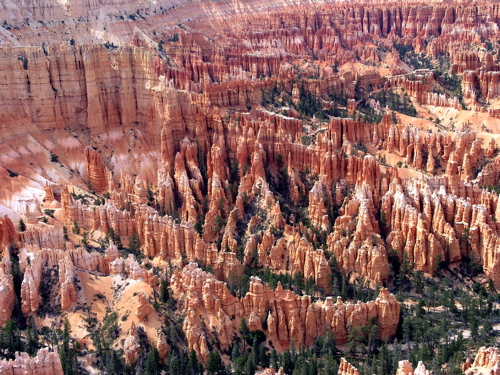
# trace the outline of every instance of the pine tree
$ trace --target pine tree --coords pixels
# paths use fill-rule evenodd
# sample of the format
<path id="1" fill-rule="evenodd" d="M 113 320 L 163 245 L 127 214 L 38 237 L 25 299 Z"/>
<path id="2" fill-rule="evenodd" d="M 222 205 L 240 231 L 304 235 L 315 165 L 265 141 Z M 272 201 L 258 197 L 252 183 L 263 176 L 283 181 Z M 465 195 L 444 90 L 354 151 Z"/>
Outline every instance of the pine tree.
<path id="1" fill-rule="evenodd" d="M 27 346 L 26 351 L 31 355 L 35 355 L 39 347 L 38 339 L 38 335 L 34 321 L 32 315 L 29 319 L 28 324 L 26 328 L 26 332 Z"/>
<path id="2" fill-rule="evenodd" d="M 211 351 L 208 356 L 206 366 L 207 371 L 209 375 L 213 375 L 222 373 L 223 368 L 222 361 L 220 355 L 217 351 Z"/>
<path id="3" fill-rule="evenodd" d="M 144 375 L 155 375 L 160 374 L 160 358 L 159 353 L 156 347 L 153 346 L 149 352 L 147 358 L 146 357 L 145 364 Z"/>
<path id="4" fill-rule="evenodd" d="M 234 344 L 232 348 L 231 355 L 231 361 L 234 362 L 240 357 L 240 351 L 238 347 L 238 345 Z"/>
<path id="5" fill-rule="evenodd" d="M 141 244 L 139 236 L 135 231 L 131 236 L 129 242 L 129 250 L 132 254 L 137 255 L 138 255 L 142 252 L 140 251 L 141 247 Z"/>
<path id="6" fill-rule="evenodd" d="M 22 233 L 23 232 L 26 230 L 26 225 L 21 217 L 19 220 L 19 229 Z"/>
<path id="7" fill-rule="evenodd" d="M 70 338 L 70 324 L 67 317 L 64 322 L 63 339 L 62 345 L 59 354 L 63 371 L 65 375 L 72 375 L 77 373 L 77 369 L 76 358 L 74 350 L 70 348 L 69 342 Z"/>
<path id="8" fill-rule="evenodd" d="M 199 362 L 197 358 L 196 352 L 192 349 L 190 352 L 189 356 L 188 365 L 188 373 L 191 375 L 195 375 L 202 374 L 202 367 Z"/>
<path id="9" fill-rule="evenodd" d="M 341 291 L 341 297 L 345 302 L 348 298 L 347 283 L 344 276 L 343 278 L 342 276 Z"/>
<path id="10" fill-rule="evenodd" d="M 118 249 L 122 249 L 123 247 L 120 236 L 116 234 L 113 228 L 109 228 L 109 230 L 107 236 L 106 236 L 108 240 L 112 240 L 115 245 L 116 245 Z"/>
<path id="11" fill-rule="evenodd" d="M 292 373 L 294 369 L 294 365 L 292 357 L 290 351 L 285 351 L 285 353 L 283 353 L 283 360 L 282 360 L 284 371 L 286 374 L 290 374 Z"/>
<path id="12" fill-rule="evenodd" d="M 326 356 L 325 360 L 325 364 L 323 372 L 324 375 L 337 375 L 338 371 L 338 364 L 335 360 L 334 358 L 331 350 L 330 349 L 328 353 Z"/>
<path id="13" fill-rule="evenodd" d="M 412 271 L 411 265 L 408 258 L 408 253 L 405 251 L 403 251 L 403 256 L 399 272 L 396 278 L 396 283 L 397 285 L 401 285 L 407 278 L 407 277 L 411 275 Z"/>
<path id="14" fill-rule="evenodd" d="M 245 318 L 242 318 L 240 322 L 240 333 L 244 336 L 245 336 L 249 333 L 249 329 Z"/>
<path id="15" fill-rule="evenodd" d="M 181 374 L 181 367 L 178 355 L 174 352 L 173 351 L 169 357 L 168 365 L 169 373 L 170 374 L 172 375 Z"/>
<path id="16" fill-rule="evenodd" d="M 473 341 L 476 342 L 479 332 L 479 326 L 478 321 L 474 316 L 471 320 L 470 325 L 470 334 Z"/>
<path id="17" fill-rule="evenodd" d="M 238 161 L 236 158 L 231 165 L 230 169 L 229 180 L 230 183 L 234 183 L 238 182 L 240 178 L 239 165 Z"/>
<path id="18" fill-rule="evenodd" d="M 255 373 L 257 369 L 256 363 L 254 361 L 252 357 L 251 357 L 246 361 L 245 368 L 245 372 L 248 374 L 255 374 Z"/>
<path id="19" fill-rule="evenodd" d="M 422 293 L 424 289 L 424 285 L 423 281 L 422 272 L 420 271 L 415 272 L 414 283 L 415 291 L 418 293 Z"/>
<path id="20" fill-rule="evenodd" d="M 24 346 L 20 336 L 20 331 L 18 326 L 15 321 L 11 319 L 8 321 L 0 332 L 2 332 L 2 347 L 8 350 L 3 352 L 4 356 L 8 359 L 14 359 L 16 352 L 20 352 L 24 351 Z"/>
<path id="21" fill-rule="evenodd" d="M 169 299 L 169 292 L 167 282 L 166 283 L 165 279 L 162 279 L 160 283 L 160 300 L 163 302 L 167 302 Z"/>

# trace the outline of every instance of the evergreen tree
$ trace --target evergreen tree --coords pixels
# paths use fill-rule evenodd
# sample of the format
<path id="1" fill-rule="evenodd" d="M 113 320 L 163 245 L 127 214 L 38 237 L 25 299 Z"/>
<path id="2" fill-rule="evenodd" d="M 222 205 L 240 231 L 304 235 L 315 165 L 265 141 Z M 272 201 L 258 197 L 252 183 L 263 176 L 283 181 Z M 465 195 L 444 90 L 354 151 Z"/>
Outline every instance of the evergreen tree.
<path id="1" fill-rule="evenodd" d="M 405 251 L 403 251 L 403 257 L 398 275 L 396 280 L 398 285 L 401 285 L 407 278 L 411 273 L 411 265 L 408 259 L 408 253 Z"/>
<path id="2" fill-rule="evenodd" d="M 182 373 L 180 361 L 178 356 L 177 353 L 172 352 L 170 356 L 169 357 L 168 366 L 169 372 L 167 372 L 171 375 L 181 374 Z"/>
<path id="3" fill-rule="evenodd" d="M 424 286 L 422 273 L 421 271 L 417 271 L 415 274 L 414 279 L 414 283 L 415 291 L 418 293 L 422 293 L 424 289 Z"/>
<path id="4" fill-rule="evenodd" d="M 15 359 L 15 353 L 25 351 L 24 346 L 20 335 L 21 333 L 17 324 L 13 319 L 10 319 L 0 331 L 1 333 L 1 348 L 4 356 L 8 359 Z"/>
<path id="5" fill-rule="evenodd" d="M 229 178 L 229 182 L 232 183 L 238 182 L 240 178 L 239 165 L 238 161 L 236 158 L 231 165 L 230 170 Z"/>
<path id="6" fill-rule="evenodd" d="M 191 375 L 198 375 L 203 373 L 203 371 L 202 367 L 197 358 L 196 352 L 193 350 L 191 350 L 189 355 L 188 368 L 188 373 Z"/>
<path id="7" fill-rule="evenodd" d="M 243 316 L 243 318 L 241 318 L 239 331 L 240 331 L 241 335 L 245 338 L 249 333 L 249 328 L 246 322 L 246 320 Z"/>
<path id="8" fill-rule="evenodd" d="M 135 231 L 131 236 L 129 242 L 129 251 L 133 254 L 137 256 L 137 255 L 141 254 L 141 244 L 139 236 Z M 115 241 L 115 239 L 112 240 Z"/>
<path id="9" fill-rule="evenodd" d="M 206 366 L 207 371 L 209 375 L 218 375 L 222 374 L 223 370 L 222 360 L 218 351 L 211 351 L 208 356 Z"/>
<path id="10" fill-rule="evenodd" d="M 39 346 L 39 339 L 35 324 L 32 316 L 30 316 L 29 319 L 25 334 L 26 336 L 27 344 L 26 351 L 32 356 L 36 354 L 38 350 Z"/>
<path id="11" fill-rule="evenodd" d="M 63 337 L 62 345 L 59 351 L 59 354 L 63 371 L 65 375 L 70 375 L 77 374 L 77 365 L 75 353 L 74 349 L 70 349 L 70 324 L 67 317 L 64 322 Z"/>
<path id="12" fill-rule="evenodd" d="M 21 217 L 19 220 L 19 229 L 22 233 L 23 232 L 26 230 L 26 225 Z"/>
<path id="13" fill-rule="evenodd" d="M 166 302 L 168 301 L 170 296 L 169 295 L 168 285 L 165 279 L 161 279 L 160 286 L 160 299 L 162 302 Z"/>
<path id="14" fill-rule="evenodd" d="M 333 354 L 331 350 L 327 353 L 325 360 L 325 363 L 323 373 L 325 375 L 337 375 L 338 371 L 338 363 L 334 358 Z"/>
<path id="15" fill-rule="evenodd" d="M 147 357 L 145 361 L 144 375 L 155 375 L 160 374 L 160 358 L 159 353 L 156 347 L 153 346 L 149 352 Z"/>
<path id="16" fill-rule="evenodd" d="M 123 247 L 120 236 L 118 236 L 115 232 L 113 228 L 109 228 L 109 229 L 108 233 L 106 237 L 109 243 L 109 240 L 112 240 L 115 245 L 116 245 L 118 249 L 122 249 Z"/>

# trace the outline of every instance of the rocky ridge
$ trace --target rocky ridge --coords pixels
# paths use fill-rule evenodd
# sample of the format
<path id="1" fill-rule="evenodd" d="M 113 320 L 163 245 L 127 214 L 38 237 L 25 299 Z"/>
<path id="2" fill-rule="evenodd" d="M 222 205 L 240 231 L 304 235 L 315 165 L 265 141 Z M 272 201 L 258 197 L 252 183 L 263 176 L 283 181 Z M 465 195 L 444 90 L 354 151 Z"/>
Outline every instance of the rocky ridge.
<path id="1" fill-rule="evenodd" d="M 242 317 L 253 331 L 262 330 L 277 351 L 312 345 L 316 337 L 332 331 L 340 344 L 348 341 L 349 329 L 376 323 L 381 340 L 393 337 L 400 317 L 400 305 L 384 286 L 392 283 L 391 265 L 407 262 L 415 270 L 432 276 L 444 265 L 454 268 L 471 261 L 482 268 L 484 285 L 491 279 L 493 288 L 500 286 L 498 183 L 500 176 L 497 129 L 499 87 L 497 53 L 499 6 L 492 2 L 434 2 L 347 4 L 302 1 L 297 3 L 157 1 L 46 1 L 1 5 L 9 17 L 1 27 L 0 76 L 1 175 L 5 183 L 0 196 L 0 237 L 3 255 L 0 267 L 0 326 L 10 320 L 18 298 L 23 315 L 36 317 L 45 303 L 56 305 L 66 314 L 72 314 L 80 302 L 79 275 L 121 276 L 125 280 L 142 280 L 154 289 L 160 285 L 159 275 L 169 279 L 186 316 L 182 324 L 189 348 L 207 361 L 213 336 L 222 350 L 230 348 Z M 333 300 L 335 278 L 381 288 L 376 301 L 353 303 Z M 313 285 L 310 295 L 284 289 L 281 283 L 273 290 L 257 276 L 248 280 L 249 293 L 237 290 L 251 271 L 292 278 L 295 284 Z M 134 320 L 122 345 L 128 365 L 137 363 L 141 355 L 141 329 Z M 159 307 L 146 292 L 137 291 L 131 315 L 146 325 Z M 149 337 L 163 359 L 170 348 L 163 331 L 152 325 Z M 408 362 L 401 362 L 397 373 L 428 374 L 422 363 L 414 371 Z M 18 264 L 23 277 L 19 292 L 15 290 L 11 264 Z M 42 296 L 42 282 L 54 275 L 50 301 Z M 342 360 L 341 371 L 354 375 L 358 371 Z M 28 228 L 14 224 L 21 216 Z M 395 104 L 394 95 L 409 101 Z"/>
<path id="2" fill-rule="evenodd" d="M 207 335 L 201 329 L 201 319 L 208 320 L 210 328 L 214 326 L 223 348 L 230 346 L 230 339 L 243 316 L 246 320 L 250 330 L 264 330 L 276 348 L 287 349 L 292 343 L 298 348 L 305 345 L 310 345 L 317 337 L 325 334 L 325 330 L 332 330 L 338 343 L 347 343 L 348 327 L 358 327 L 369 324 L 370 319 L 374 319 L 379 328 L 379 337 L 383 339 L 392 336 L 395 332 L 400 311 L 400 305 L 386 289 L 382 289 L 376 301 L 356 304 L 344 304 L 339 296 L 335 304 L 330 296 L 326 300 L 313 302 L 310 296 L 299 297 L 288 290 L 284 290 L 280 283 L 274 292 L 258 278 L 252 278 L 250 282 L 250 292 L 240 299 L 231 295 L 226 285 L 203 271 L 194 263 L 190 263 L 180 272 L 175 273 L 172 277 L 172 284 L 175 292 L 186 294 L 185 308 L 187 313 L 184 327 L 190 347 L 204 357 L 208 356 Z"/>

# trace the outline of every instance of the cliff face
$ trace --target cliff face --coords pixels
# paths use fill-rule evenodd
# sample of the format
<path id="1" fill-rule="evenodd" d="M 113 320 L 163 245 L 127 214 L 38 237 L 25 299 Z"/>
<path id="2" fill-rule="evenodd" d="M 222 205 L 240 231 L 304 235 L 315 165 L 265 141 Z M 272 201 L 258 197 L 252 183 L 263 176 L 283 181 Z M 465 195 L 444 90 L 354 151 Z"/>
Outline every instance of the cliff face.
<path id="1" fill-rule="evenodd" d="M 323 253 L 312 248 L 309 232 L 303 228 L 285 225 L 276 198 L 267 181 L 263 165 L 276 162 L 278 155 L 287 155 L 291 199 L 298 201 L 307 197 L 309 202 L 308 211 L 312 226 L 320 232 L 333 228 L 327 239 L 328 250 L 335 255 L 344 273 L 355 272 L 376 282 L 385 281 L 388 273 L 387 250 L 393 248 L 402 261 L 404 252 L 419 271 L 433 273 L 439 261 L 458 262 L 463 256 L 472 257 L 482 264 L 488 276 L 498 285 L 496 249 L 497 228 L 493 223 L 498 202 L 496 195 L 480 190 L 478 186 L 495 185 L 499 169 L 496 161 L 488 163 L 475 178 L 473 171 L 482 167 L 486 158 L 494 152 L 494 143 L 484 144 L 474 131 L 464 131 L 451 134 L 422 132 L 411 126 L 396 126 L 385 119 L 368 132 L 362 122 L 343 119 L 332 119 L 324 133 L 318 134 L 316 143 L 307 147 L 292 141 L 302 136 L 295 120 L 257 111 L 265 116 L 255 121 L 246 115 L 239 116 L 239 126 L 222 121 L 219 126 L 226 126 L 232 131 L 206 152 L 208 181 L 202 177 L 199 155 L 205 153 L 201 144 L 183 140 L 178 151 L 162 137 L 162 160 L 176 170 L 172 176 L 167 167 L 159 172 L 160 187 L 155 201 L 158 207 L 185 220 L 179 224 L 169 216 L 161 217 L 156 210 L 146 206 L 149 186 L 138 179 L 133 183 L 125 179 L 112 192 L 111 203 L 95 207 L 83 204 L 64 190 L 61 197 L 64 220 L 69 226 L 75 222 L 86 228 L 106 232 L 111 228 L 126 241 L 134 232 L 139 234 L 145 255 L 177 260 L 183 254 L 190 261 L 199 260 L 214 268 L 218 276 L 225 280 L 242 272 L 241 259 L 236 259 L 236 225 L 243 219 L 244 197 L 256 207 L 274 207 L 266 218 L 277 229 L 284 230 L 290 237 L 277 239 L 269 232 L 252 233 L 245 246 L 244 263 L 251 260 L 253 252 L 257 251 L 259 263 L 277 271 L 301 272 L 306 278 L 312 277 L 319 287 L 326 288 L 329 270 Z M 368 155 L 344 157 L 339 155 L 362 142 L 402 156 L 409 166 L 436 174 L 438 164 L 446 166 L 442 176 L 421 181 L 397 178 L 398 169 L 388 169 L 383 173 L 375 158 Z M 228 170 L 222 166 L 227 156 L 221 152 L 220 141 L 246 169 L 237 192 L 229 194 Z M 202 238 L 194 228 L 202 211 L 202 189 L 207 189 L 209 199 Z M 306 168 L 319 179 L 308 192 L 300 176 Z M 221 246 L 230 252 L 217 253 L 212 244 L 222 239 Z M 182 203 L 174 210 L 174 201 L 179 198 Z M 338 210 L 338 217 L 332 217 L 332 208 Z M 464 230 L 472 236 L 469 240 L 463 237 Z M 384 217 L 384 227 L 380 228 L 380 217 Z M 344 194 L 355 184 L 352 194 Z M 216 223 L 216 219 L 225 222 L 225 226 Z M 285 126 L 292 135 L 285 135 Z"/>
<path id="2" fill-rule="evenodd" d="M 258 278 L 250 278 L 250 292 L 241 298 L 234 297 L 229 291 L 227 285 L 199 269 L 196 264 L 190 263 L 180 272 L 176 272 L 172 277 L 172 284 L 176 293 L 185 293 L 187 297 L 185 307 L 187 314 L 184 326 L 190 349 L 193 349 L 205 359 L 208 354 L 207 344 L 208 334 L 201 329 L 200 319 L 208 320 L 215 329 L 222 346 L 228 348 L 239 326 L 241 318 L 245 318 L 251 330 L 264 330 L 274 346 L 282 350 L 288 348 L 292 343 L 297 347 L 312 344 L 316 338 L 331 330 L 339 343 L 347 343 L 348 327 L 358 327 L 369 324 L 370 319 L 374 318 L 379 328 L 379 337 L 384 340 L 394 334 L 399 320 L 400 305 L 386 289 L 382 289 L 376 301 L 354 304 L 344 304 L 339 296 L 335 304 L 331 297 L 319 301 L 313 302 L 310 296 L 299 296 L 282 288 L 280 283 L 274 292 Z M 267 327 L 262 326 L 265 320 Z"/>
<path id="3" fill-rule="evenodd" d="M 277 373 L 271 366 L 271 368 L 267 368 L 263 370 L 265 371 L 259 373 L 259 374 L 266 375 L 286 375 L 284 372 L 283 368 L 280 368 Z"/>
<path id="4" fill-rule="evenodd" d="M 106 192 L 111 190 L 109 184 L 112 183 L 112 177 L 110 176 L 110 172 L 105 166 L 99 153 L 95 151 L 89 146 L 85 148 L 85 166 L 86 174 L 89 184 L 90 188 L 95 191 L 102 194 Z"/>
<path id="5" fill-rule="evenodd" d="M 466 374 L 481 373 L 488 373 L 493 375 L 500 374 L 499 358 L 498 353 L 498 349 L 492 347 L 488 348 L 484 347 L 481 347 L 478 352 L 474 361 L 471 365 L 469 360 L 465 364 L 463 368 Z"/>
<path id="6" fill-rule="evenodd" d="M 417 366 L 414 370 L 411 363 L 406 360 L 402 360 L 404 361 L 399 361 L 397 370 L 395 375 L 431 375 L 432 373 L 427 370 L 423 362 L 419 361 Z M 338 375 L 358 375 L 359 373 L 357 369 L 349 363 L 342 357 L 341 360 Z"/>
<path id="7" fill-rule="evenodd" d="M 111 165 L 116 177 L 120 168 L 152 181 L 158 178 L 156 171 L 167 172 L 166 168 L 158 168 L 158 160 L 137 149 L 148 143 L 148 150 L 154 149 L 162 139 L 162 161 L 173 165 L 178 151 L 182 154 L 175 165 L 181 166 L 187 157 L 181 150 L 186 135 L 193 140 L 196 136 L 202 150 L 215 153 L 211 143 L 224 152 L 222 145 L 207 136 L 224 123 L 222 117 L 203 106 L 255 105 L 261 89 L 268 89 L 273 83 L 269 75 L 276 74 L 282 87 L 292 89 L 293 70 L 281 69 L 289 62 L 280 55 L 258 56 L 247 51 L 263 48 L 254 37 L 259 30 L 258 25 L 268 25 L 271 30 L 267 36 L 287 46 L 287 51 L 299 56 L 311 48 L 321 55 L 333 51 L 342 52 L 348 61 L 356 47 L 354 39 L 361 43 L 371 37 L 395 36 L 418 39 L 432 38 L 432 48 L 436 49 L 439 40 L 447 41 L 461 29 L 468 30 L 487 23 L 487 15 L 498 12 L 494 6 L 456 8 L 452 5 L 441 5 L 431 9 L 419 5 L 404 7 L 376 7 L 372 12 L 358 8 L 347 11 L 339 5 L 327 5 L 320 14 L 311 10 L 305 2 L 302 15 L 294 17 L 295 6 L 281 12 L 241 17 L 242 10 L 233 15 L 243 22 L 230 23 L 213 17 L 208 17 L 224 35 L 247 40 L 246 50 L 240 45 L 227 47 L 227 51 L 220 50 L 198 33 L 181 35 L 177 45 L 166 43 L 174 67 L 167 65 L 145 48 L 125 47 L 116 50 L 103 47 L 6 48 L 2 50 L 2 63 L 9 74 L 4 77 L 5 98 L 2 112 L 6 114 L 6 134 L 19 135 L 23 127 L 35 122 L 38 129 L 71 129 L 72 135 L 79 137 L 54 146 L 61 150 L 60 160 L 71 167 L 100 194 L 112 189 L 113 178 L 104 165 Z M 320 158 L 308 149 L 287 144 L 284 129 L 291 130 L 292 144 L 297 140 L 296 124 L 282 118 L 274 118 L 272 126 L 254 127 L 254 135 L 264 147 L 267 162 L 274 160 L 277 154 L 289 155 L 293 168 L 300 170 L 310 164 L 317 173 L 322 167 L 327 178 L 333 177 L 331 170 L 337 171 L 357 165 L 346 165 L 334 155 Z M 393 129 L 371 133 L 348 124 L 341 125 L 339 137 L 344 135 L 352 141 L 381 140 L 392 136 L 409 165 L 434 173 L 438 155 L 429 156 L 427 139 Z M 195 224 L 200 205 L 190 197 L 199 198 L 201 184 L 192 163 L 187 172 L 162 173 L 163 204 L 168 209 L 178 188 L 182 197 L 182 218 Z M 423 84 L 418 74 L 392 80 L 390 84 L 403 88 L 418 102 L 431 105 L 447 105 L 448 98 L 428 91 L 436 77 L 425 75 Z M 342 92 L 349 96 L 354 94 L 353 76 L 348 73 L 335 74 L 323 68 L 321 80 L 305 79 L 305 90 L 323 95 Z M 88 149 L 83 155 L 74 155 L 73 150 L 87 146 L 75 132 L 79 126 L 87 126 L 95 136 L 107 133 L 106 140 L 113 143 L 119 133 L 126 134 L 128 145 L 118 147 L 114 155 L 98 155 Z M 494 73 L 495 68 L 490 55 L 476 56 L 453 52 L 453 69 L 459 73 L 483 68 Z M 46 5 L 45 16 L 72 13 L 82 15 L 103 4 L 82 4 L 75 2 L 63 9 L 60 5 L 41 2 L 32 8 L 34 18 Z M 327 229 L 324 212 L 313 203 L 311 208 L 313 223 Z M 245 146 L 235 139 L 224 141 L 235 152 L 234 146 L 241 148 L 240 165 L 245 165 Z M 473 158 L 468 169 L 464 160 L 456 161 L 463 167 L 462 178 L 470 178 L 476 162 Z M 220 9 L 228 13 L 233 5 L 222 2 L 207 13 Z M 147 3 L 141 4 L 146 12 L 158 11 L 161 2 L 154 5 Z M 481 91 L 493 98 L 496 91 L 489 86 Z M 478 33 L 485 37 L 491 32 L 489 24 Z M 216 236 L 206 228 L 205 234 L 210 243 Z M 229 59 L 230 49 L 237 49 L 237 58 Z M 119 6 L 125 10 L 133 5 L 120 1 Z M 138 157 L 123 156 L 135 149 Z M 211 209 L 209 218 L 215 218 L 218 213 Z M 188 50 L 195 51 L 190 59 L 185 56 Z M 217 179 L 213 178 L 209 187 L 217 186 Z M 474 14 L 473 21 L 466 20 L 468 14 Z M 479 81 L 492 80 L 484 75 Z M 322 148 L 316 151 L 322 154 L 328 149 Z M 254 80 L 262 74 L 266 79 Z M 92 146 L 100 146 L 94 138 Z M 352 129 L 344 134 L 343 127 Z M 236 131 L 235 136 L 247 135 Z M 449 105 L 456 109 L 456 101 Z M 381 87 L 388 83 L 380 80 Z"/>
<path id="8" fill-rule="evenodd" d="M 136 123 L 143 124 L 148 123 L 152 125 L 165 119 L 148 117 L 148 113 L 154 116 L 154 87 L 160 83 L 155 73 L 151 55 L 147 52 L 138 48 L 130 47 L 114 52 L 100 46 L 77 48 L 61 48 L 56 50 L 33 47 L 21 48 L 1 48 L 0 59 L 3 69 L 11 73 L 4 76 L 0 84 L 6 94 L 1 111 L 10 117 L 12 125 L 16 122 L 23 124 L 36 123 L 39 130 L 76 129 L 84 125 L 100 134 L 106 130 L 115 128 L 121 125 L 129 126 Z M 21 134 L 22 126 L 16 131 L 16 127 L 5 124 L 12 132 L 8 135 Z M 131 106 L 126 103 L 136 102 L 136 98 L 144 98 L 138 101 L 137 106 Z M 61 149 L 69 149 L 70 143 Z M 105 90 L 100 89 L 101 85 L 107 86 Z M 16 87 L 13 91 L 7 87 Z"/>
<path id="9" fill-rule="evenodd" d="M 16 298 L 14 290 L 13 276 L 11 274 L 11 269 L 10 258 L 5 254 L 0 265 L 0 325 L 2 326 L 11 319 L 15 303 Z"/>
<path id="10" fill-rule="evenodd" d="M 339 375 L 359 375 L 359 371 L 353 366 L 349 363 L 343 358 L 341 358 L 338 374 Z"/>
<path id="11" fill-rule="evenodd" d="M 5 247 L 10 245 L 18 240 L 19 236 L 17 232 L 11 219 L 6 215 L 2 218 L 0 218 L 0 243 L 2 247 L 2 252 Z"/>
<path id="12" fill-rule="evenodd" d="M 140 345 L 138 335 L 136 324 L 133 322 L 129 330 L 126 338 L 124 344 L 124 353 L 127 364 L 132 365 L 137 361 L 141 349 Z"/>
<path id="13" fill-rule="evenodd" d="M 427 370 L 423 362 L 419 361 L 418 365 L 417 366 L 414 370 L 410 362 L 406 360 L 404 360 L 399 362 L 398 367 L 396 374 L 399 375 L 431 375 L 431 372 Z"/>
<path id="14" fill-rule="evenodd" d="M 37 246 L 40 248 L 47 248 L 60 249 L 64 247 L 64 237 L 62 228 L 58 226 L 46 226 L 44 227 L 37 227 L 29 228 L 29 230 L 19 233 L 19 240 L 23 246 Z"/>
<path id="15" fill-rule="evenodd" d="M 377 323 L 379 339 L 386 340 L 395 335 L 400 316 L 400 305 L 384 286 L 391 285 L 390 263 L 407 262 L 416 270 L 432 276 L 444 261 L 454 267 L 465 259 L 481 265 L 485 276 L 500 288 L 500 202 L 496 190 L 500 178 L 497 127 L 500 109 L 482 107 L 499 99 L 500 68 L 488 42 L 498 40 L 500 8 L 496 3 L 421 1 L 401 4 L 367 1 L 363 4 L 308 1 L 222 1 L 37 0 L 2 3 L 0 7 L 9 17 L 0 29 L 0 96 L 1 211 L 0 242 L 4 255 L 0 264 L 0 326 L 10 320 L 16 299 L 9 252 L 5 247 L 19 244 L 19 262 L 23 275 L 20 299 L 23 315 L 37 315 L 45 304 L 53 304 L 68 314 L 75 312 L 82 297 L 81 277 L 90 273 L 144 285 L 119 308 L 131 316 L 123 346 L 126 363 L 133 365 L 141 358 L 141 321 L 163 360 L 170 349 L 148 291 L 168 275 L 178 299 L 185 301 L 183 327 L 189 347 L 206 360 L 214 337 L 222 350 L 229 349 L 243 317 L 252 331 L 261 330 L 278 351 L 312 345 L 316 338 L 331 331 L 339 343 L 346 343 L 351 329 Z M 325 296 L 333 293 L 341 277 L 381 289 L 376 301 L 351 303 Z M 257 277 L 242 285 L 252 271 L 280 277 L 312 290 L 311 295 L 297 295 L 280 284 L 273 290 Z M 42 352 L 40 361 L 21 356 L 15 361 L 43 373 L 57 373 L 50 354 Z M 496 352 L 481 351 L 477 367 L 496 368 Z M 398 374 L 430 374 L 421 362 L 415 370 L 404 360 Z M 355 368 L 342 359 L 340 374 L 359 374 Z M 27 220 L 26 232 L 15 224 L 20 216 Z M 12 373 L 18 364 L 3 362 Z M 382 90 L 395 96 L 383 100 Z M 431 64 L 439 64 L 439 69 L 424 69 Z"/>
<path id="16" fill-rule="evenodd" d="M 13 360 L 0 360 L 0 371 L 2 374 L 15 375 L 40 374 L 41 375 L 62 375 L 64 374 L 58 353 L 50 352 L 47 348 L 43 348 L 38 351 L 37 356 L 32 358 L 26 353 L 16 353 L 16 358 Z"/>
<path id="17" fill-rule="evenodd" d="M 24 275 L 21 287 L 21 305 L 24 315 L 30 315 L 35 313 L 39 310 L 41 303 L 54 304 L 59 304 L 62 310 L 67 310 L 78 298 L 76 284 L 78 280 L 76 270 L 101 273 L 105 275 L 119 275 L 134 280 L 141 279 L 152 285 L 158 285 L 158 279 L 152 272 L 139 265 L 131 254 L 125 261 L 121 258 L 115 246 L 111 245 L 102 256 L 95 252 L 90 254 L 81 247 L 69 250 L 41 249 L 36 246 L 28 246 L 22 249 L 20 255 L 20 265 Z M 142 292 L 138 298 L 137 317 L 142 321 L 149 313 L 151 307 Z M 58 279 L 55 284 L 45 284 L 44 275 L 52 269 L 57 269 Z M 41 300 L 41 285 L 48 291 L 50 300 Z M 8 289 L 10 275 L 4 275 L 6 288 Z M 10 301 L 6 294 L 5 298 L 6 302 Z"/>

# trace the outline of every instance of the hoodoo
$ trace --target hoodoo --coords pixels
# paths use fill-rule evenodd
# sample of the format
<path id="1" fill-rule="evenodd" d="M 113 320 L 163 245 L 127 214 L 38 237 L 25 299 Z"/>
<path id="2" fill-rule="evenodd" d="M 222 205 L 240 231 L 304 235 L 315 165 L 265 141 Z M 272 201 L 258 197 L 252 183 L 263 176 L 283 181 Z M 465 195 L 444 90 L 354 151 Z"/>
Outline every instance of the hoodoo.
<path id="1" fill-rule="evenodd" d="M 43 374 L 242 374 L 352 374 L 497 374 L 500 261 L 500 15 L 498 1 L 438 0 L 393 1 L 247 0 L 68 0 L 0 1 L 0 373 L 20 375 Z"/>

